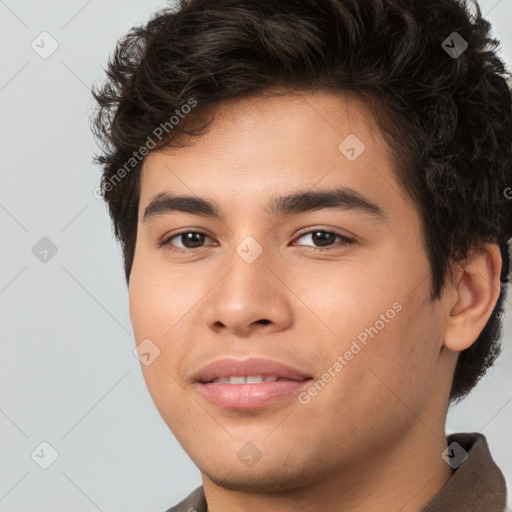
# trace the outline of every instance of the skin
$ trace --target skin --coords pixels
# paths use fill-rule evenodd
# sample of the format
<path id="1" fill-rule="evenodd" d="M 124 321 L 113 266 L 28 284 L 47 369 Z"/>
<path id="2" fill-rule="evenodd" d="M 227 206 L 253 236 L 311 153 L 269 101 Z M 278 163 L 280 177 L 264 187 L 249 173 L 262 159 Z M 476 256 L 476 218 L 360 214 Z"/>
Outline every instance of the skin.
<path id="1" fill-rule="evenodd" d="M 159 348 L 160 356 L 141 370 L 161 416 L 201 472 L 210 512 L 259 511 L 420 511 L 441 489 L 453 473 L 440 455 L 446 447 L 445 424 L 450 385 L 459 352 L 472 344 L 485 325 L 498 298 L 501 260 L 497 244 L 488 244 L 474 251 L 464 266 L 459 266 L 440 300 L 430 301 L 430 268 L 422 242 L 421 222 L 416 208 L 395 177 L 389 149 L 364 102 L 342 93 L 310 93 L 228 100 L 215 106 L 215 119 L 208 132 L 187 147 L 149 153 L 142 169 L 136 249 L 130 280 L 130 314 L 137 344 L 148 338 Z M 229 411 L 209 402 L 199 393 L 190 377 L 201 367 L 217 358 L 257 356 L 278 359 L 319 379 L 365 328 L 370 327 L 396 302 L 403 307 L 333 379 L 305 405 L 293 397 L 256 411 Z M 356 211 L 325 209 L 285 217 L 268 215 L 263 209 L 271 195 L 347 186 L 382 207 L 386 222 Z M 226 219 L 170 211 L 144 222 L 141 216 L 153 197 L 161 192 L 202 197 L 216 203 Z M 171 243 L 189 253 L 175 253 L 160 242 L 185 229 L 198 230 L 208 235 L 195 251 L 179 236 Z M 339 232 L 357 239 L 353 246 L 333 238 L 328 251 L 321 252 L 307 229 Z M 355 161 L 349 161 L 337 147 L 352 132 L 367 146 Z M 246 236 L 252 236 L 264 250 L 250 265 L 235 250 Z M 251 442 L 262 456 L 251 468 L 242 463 L 236 453 Z"/>

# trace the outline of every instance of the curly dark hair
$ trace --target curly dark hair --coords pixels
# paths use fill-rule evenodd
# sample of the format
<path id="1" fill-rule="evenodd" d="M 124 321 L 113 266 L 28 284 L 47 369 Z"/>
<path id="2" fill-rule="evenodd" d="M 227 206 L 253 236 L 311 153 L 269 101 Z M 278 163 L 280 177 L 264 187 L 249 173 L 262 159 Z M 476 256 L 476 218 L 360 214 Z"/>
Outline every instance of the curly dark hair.
<path id="1" fill-rule="evenodd" d="M 140 167 L 148 150 L 180 146 L 191 136 L 204 133 L 213 119 L 206 120 L 201 115 L 221 100 L 256 95 L 276 95 L 283 91 L 342 91 L 362 97 L 371 109 L 393 153 L 396 176 L 417 207 L 422 221 L 424 247 L 431 266 L 431 299 L 439 298 L 452 271 L 451 263 L 464 261 L 472 249 L 488 242 L 499 244 L 502 256 L 501 293 L 491 316 L 474 344 L 460 353 L 450 394 L 452 403 L 462 400 L 499 356 L 503 312 L 509 268 L 509 241 L 512 236 L 512 103 L 509 73 L 496 52 L 500 42 L 490 37 L 490 23 L 483 18 L 477 2 L 457 0 L 273 0 L 182 0 L 157 12 L 144 25 L 134 27 L 120 39 L 105 71 L 108 78 L 99 87 L 93 86 L 92 93 L 99 105 L 90 125 L 103 151 L 93 159 L 103 170 L 101 189 L 112 217 L 115 234 L 122 245 L 127 283 L 130 275 L 136 241 Z M 200 107 L 191 110 L 191 100 Z"/>

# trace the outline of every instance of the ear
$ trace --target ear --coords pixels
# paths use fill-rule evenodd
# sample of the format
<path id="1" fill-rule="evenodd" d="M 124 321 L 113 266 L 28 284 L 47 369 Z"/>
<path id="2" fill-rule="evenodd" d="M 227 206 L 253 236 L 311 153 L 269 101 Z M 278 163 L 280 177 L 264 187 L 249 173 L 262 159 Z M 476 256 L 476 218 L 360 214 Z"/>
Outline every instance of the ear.
<path id="1" fill-rule="evenodd" d="M 450 303 L 451 308 L 447 322 L 447 328 L 445 333 L 444 346 L 450 350 L 459 352 L 469 347 L 474 343 L 486 324 L 497 302 L 500 292 L 500 275 L 502 260 L 498 244 L 486 244 L 482 247 L 473 250 L 458 271 L 453 287 L 452 299 Z"/>

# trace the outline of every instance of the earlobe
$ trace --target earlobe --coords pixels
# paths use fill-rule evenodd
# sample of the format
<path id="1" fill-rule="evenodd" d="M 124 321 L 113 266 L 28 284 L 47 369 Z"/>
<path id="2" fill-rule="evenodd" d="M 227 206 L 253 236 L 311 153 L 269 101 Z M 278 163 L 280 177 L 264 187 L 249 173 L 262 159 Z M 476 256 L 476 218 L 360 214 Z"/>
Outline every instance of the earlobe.
<path id="1" fill-rule="evenodd" d="M 499 246 L 493 243 L 485 245 L 472 251 L 465 261 L 457 279 L 453 285 L 455 302 L 450 305 L 449 316 L 447 320 L 447 328 L 445 333 L 444 346 L 450 350 L 459 352 L 471 346 L 484 328 L 498 300 L 500 291 L 500 272 L 502 261 Z"/>

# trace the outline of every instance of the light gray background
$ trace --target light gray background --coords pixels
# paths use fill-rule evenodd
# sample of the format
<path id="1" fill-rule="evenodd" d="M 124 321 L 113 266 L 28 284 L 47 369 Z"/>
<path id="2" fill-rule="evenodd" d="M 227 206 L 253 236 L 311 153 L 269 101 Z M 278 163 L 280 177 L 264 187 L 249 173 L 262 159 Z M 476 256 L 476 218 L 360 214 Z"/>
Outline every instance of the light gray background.
<path id="1" fill-rule="evenodd" d="M 120 251 L 113 238 L 105 205 L 92 194 L 99 183 L 100 170 L 91 163 L 97 149 L 89 129 L 89 119 L 94 103 L 89 91 L 91 84 L 103 79 L 102 69 L 118 38 L 134 25 L 142 22 L 166 2 L 78 0 L 68 1 L 0 0 L 0 159 L 1 163 L 0 216 L 2 239 L 0 286 L 1 325 L 0 414 L 1 440 L 0 512 L 56 511 L 164 511 L 200 484 L 200 474 L 162 420 L 148 393 L 134 349 Z M 512 486 L 512 299 L 508 299 L 503 352 L 499 362 L 467 400 L 450 411 L 446 432 L 479 431 L 487 436 L 492 453 Z M 512 52 L 512 0 L 484 0 L 480 4 L 502 42 L 503 54 L 510 67 Z M 44 30 L 58 42 L 58 49 L 45 60 L 31 48 L 32 41 L 40 42 Z M 45 236 L 58 248 L 56 254 L 43 263 L 32 252 L 33 246 Z M 49 460 L 50 449 L 39 445 L 46 440 L 59 454 L 49 469 L 42 469 L 39 464 Z M 51 40 L 45 39 L 46 52 Z"/>

